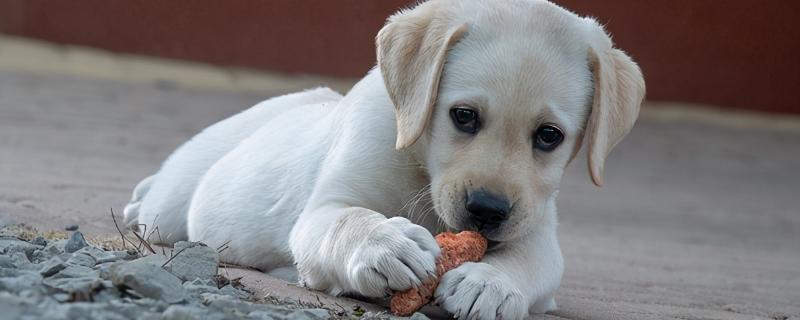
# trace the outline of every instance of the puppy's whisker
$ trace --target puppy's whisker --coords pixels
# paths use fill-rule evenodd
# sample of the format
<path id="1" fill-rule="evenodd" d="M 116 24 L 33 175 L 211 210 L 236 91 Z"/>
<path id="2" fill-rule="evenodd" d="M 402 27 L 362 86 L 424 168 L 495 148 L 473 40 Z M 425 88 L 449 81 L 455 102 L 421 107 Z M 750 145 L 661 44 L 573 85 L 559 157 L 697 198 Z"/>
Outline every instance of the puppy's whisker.
<path id="1" fill-rule="evenodd" d="M 409 206 L 414 204 L 422 191 L 422 189 L 420 189 L 411 197 L 407 200 L 401 208 L 400 211 L 402 211 L 409 207 Z M 413 206 L 411 209 L 413 210 Z"/>
<path id="2" fill-rule="evenodd" d="M 437 229 L 439 232 L 447 230 L 447 225 L 442 219 L 437 216 Z M 434 202 L 433 205 L 434 210 L 441 210 L 439 209 L 435 209 L 436 205 Z"/>
<path id="3" fill-rule="evenodd" d="M 419 211 L 415 210 L 414 213 L 415 214 L 415 218 L 419 220 L 416 221 L 422 221 L 428 216 L 431 211 L 430 207 L 430 201 L 427 201 L 422 207 L 423 209 Z M 419 202 L 416 203 L 419 204 Z"/>
<path id="4" fill-rule="evenodd" d="M 424 213 L 419 211 L 418 208 L 423 200 L 429 193 L 429 189 L 430 185 L 426 185 L 418 191 L 416 195 L 412 198 L 412 202 L 411 207 L 409 210 L 409 214 L 410 220 L 414 221 L 418 221 L 424 217 Z M 426 206 L 421 206 L 424 208 Z"/>
<path id="5" fill-rule="evenodd" d="M 408 208 L 407 213 L 409 220 L 416 221 L 421 221 L 421 219 L 424 219 L 426 210 L 429 205 L 429 200 L 425 202 L 426 203 L 420 207 L 424 208 L 423 211 L 419 211 L 418 209 L 423 202 L 426 197 L 430 199 L 430 184 L 427 184 L 418 190 L 414 196 L 409 199 L 403 207 L 404 208 Z"/>

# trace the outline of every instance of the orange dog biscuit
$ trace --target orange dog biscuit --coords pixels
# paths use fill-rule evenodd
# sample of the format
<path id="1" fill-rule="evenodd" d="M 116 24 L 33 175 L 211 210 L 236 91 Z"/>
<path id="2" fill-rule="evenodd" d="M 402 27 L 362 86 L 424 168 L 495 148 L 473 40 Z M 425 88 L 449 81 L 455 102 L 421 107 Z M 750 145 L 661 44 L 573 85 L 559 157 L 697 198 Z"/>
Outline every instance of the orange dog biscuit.
<path id="1" fill-rule="evenodd" d="M 395 314 L 401 316 L 409 316 L 422 307 L 430 301 L 438 285 L 440 279 L 446 272 L 455 268 L 466 262 L 477 262 L 482 259 L 487 249 L 488 241 L 477 232 L 469 231 L 464 231 L 457 234 L 447 232 L 439 234 L 435 237 L 437 242 L 441 248 L 441 257 L 438 259 L 436 267 L 436 277 L 430 279 L 425 282 L 419 287 L 396 293 L 392 298 L 390 303 L 391 311 Z"/>

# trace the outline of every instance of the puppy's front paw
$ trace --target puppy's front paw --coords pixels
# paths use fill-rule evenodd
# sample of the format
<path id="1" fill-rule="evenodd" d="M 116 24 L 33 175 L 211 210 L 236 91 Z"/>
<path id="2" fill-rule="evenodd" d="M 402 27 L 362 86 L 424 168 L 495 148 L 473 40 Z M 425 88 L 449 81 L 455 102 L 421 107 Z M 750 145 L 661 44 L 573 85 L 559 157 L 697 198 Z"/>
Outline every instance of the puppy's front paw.
<path id="1" fill-rule="evenodd" d="M 461 266 L 446 273 L 442 278 L 435 294 L 436 302 L 443 308 L 459 319 L 522 319 L 528 315 L 528 305 L 523 295 L 514 285 L 511 280 L 504 276 L 497 268 L 485 263 L 466 263 Z"/>
<path id="2" fill-rule="evenodd" d="M 425 280 L 435 274 L 435 262 L 440 254 L 440 249 L 435 240 L 428 230 L 401 217 L 395 217 L 386 220 L 372 230 L 365 240 L 357 249 L 349 261 L 348 276 L 351 283 L 358 293 L 366 296 L 379 297 L 387 296 L 391 290 L 403 290 L 419 285 Z"/>

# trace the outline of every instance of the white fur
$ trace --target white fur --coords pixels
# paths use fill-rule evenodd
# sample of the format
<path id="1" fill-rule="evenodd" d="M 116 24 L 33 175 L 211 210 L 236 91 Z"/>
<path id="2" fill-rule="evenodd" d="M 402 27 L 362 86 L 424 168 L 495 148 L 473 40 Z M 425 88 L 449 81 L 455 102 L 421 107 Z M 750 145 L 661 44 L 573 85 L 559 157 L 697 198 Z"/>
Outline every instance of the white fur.
<path id="1" fill-rule="evenodd" d="M 478 263 L 468 263 L 445 274 L 434 297 L 444 309 L 462 319 L 519 319 L 556 308 L 554 297 L 563 272 L 563 260 L 556 235 L 557 217 L 555 202 L 563 170 L 578 149 L 590 112 L 594 89 L 589 52 L 609 61 L 610 40 L 594 20 L 584 19 L 542 0 L 433 0 L 413 10 L 401 12 L 389 24 L 415 18 L 415 11 L 439 10 L 421 17 L 436 20 L 458 40 L 447 50 L 447 63 L 441 76 L 428 120 L 413 119 L 426 113 L 422 110 L 404 114 L 404 120 L 416 126 L 427 124 L 424 135 L 399 143 L 397 122 L 395 104 L 379 67 L 373 70 L 344 97 L 324 88 L 270 99 L 206 129 L 173 153 L 158 173 L 140 183 L 124 213 L 127 225 L 146 224 L 149 234 L 157 228 L 164 243 L 187 239 L 215 247 L 227 243 L 223 261 L 257 268 L 332 294 L 352 293 L 376 298 L 417 285 L 432 274 L 439 251 L 431 233 L 465 228 L 467 219 L 462 197 L 469 187 L 490 187 L 507 193 L 515 202 L 512 216 L 499 233 L 487 236 L 502 243 Z M 470 103 L 487 116 L 481 132 L 470 139 L 455 131 L 447 113 L 451 105 Z M 551 153 L 540 153 L 531 148 L 531 133 L 543 122 L 559 124 L 566 136 L 563 145 Z M 592 139 L 605 143 L 604 129 L 600 126 Z M 406 33 L 386 29 L 385 37 L 407 37 Z M 639 87 L 622 84 L 613 87 L 620 91 Z M 387 50 L 382 59 L 394 59 L 395 50 Z M 622 136 L 612 135 L 610 147 Z M 626 91 L 632 102 L 638 93 Z M 412 77 L 416 75 L 394 74 L 390 77 Z M 610 74 L 601 81 L 617 81 Z M 600 171 L 604 159 L 595 158 Z M 469 28 L 462 36 L 459 24 Z M 595 107 L 591 116 L 604 113 Z M 613 117 L 594 121 L 618 121 Z"/>

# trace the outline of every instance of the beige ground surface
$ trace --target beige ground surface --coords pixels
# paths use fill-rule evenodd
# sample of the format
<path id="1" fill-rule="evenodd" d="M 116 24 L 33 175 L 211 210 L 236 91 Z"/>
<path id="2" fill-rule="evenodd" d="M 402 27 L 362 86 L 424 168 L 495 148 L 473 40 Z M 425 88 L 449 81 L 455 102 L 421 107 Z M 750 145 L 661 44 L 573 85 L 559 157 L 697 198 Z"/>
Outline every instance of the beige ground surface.
<path id="1" fill-rule="evenodd" d="M 672 104 L 648 104 L 638 126 L 610 157 L 606 171 L 606 188 L 591 187 L 582 158 L 571 166 L 565 176 L 560 201 L 560 235 L 568 269 L 557 298 L 560 308 L 547 318 L 600 319 L 800 319 L 800 121 L 792 117 L 777 117 L 681 108 Z M 115 233 L 108 212 L 111 207 L 120 212 L 137 180 L 154 172 L 172 149 L 202 128 L 270 96 L 311 85 L 317 80 L 293 82 L 269 75 L 260 75 L 266 82 L 246 88 L 215 84 L 203 85 L 181 82 L 184 76 L 166 79 L 151 76 L 159 71 L 153 67 L 140 78 L 129 79 L 119 75 L 99 76 L 78 68 L 67 70 L 21 68 L 8 53 L 9 43 L 0 36 L 0 223 L 25 222 L 46 229 L 77 223 L 89 234 Z M 67 53 L 52 53 L 49 63 L 58 67 Z M 275 294 L 303 295 L 277 289 Z M 226 71 L 212 68 L 211 73 Z"/>

